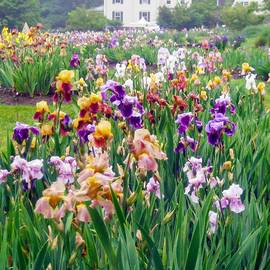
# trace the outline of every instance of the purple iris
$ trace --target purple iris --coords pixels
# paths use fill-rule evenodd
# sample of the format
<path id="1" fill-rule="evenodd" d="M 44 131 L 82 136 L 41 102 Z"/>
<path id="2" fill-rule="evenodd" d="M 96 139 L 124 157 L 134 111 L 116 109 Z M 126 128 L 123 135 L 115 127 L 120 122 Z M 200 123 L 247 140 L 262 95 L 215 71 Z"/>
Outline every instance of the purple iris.
<path id="1" fill-rule="evenodd" d="M 188 113 L 183 113 L 178 115 L 176 122 L 179 125 L 178 130 L 179 134 L 182 134 L 186 132 L 187 131 L 190 124 L 193 118 L 193 114 L 190 112 Z"/>
<path id="2" fill-rule="evenodd" d="M 198 144 L 198 142 L 194 139 L 188 136 L 187 136 L 186 140 L 188 144 L 188 145 L 191 149 L 194 153 Z"/>
<path id="3" fill-rule="evenodd" d="M 62 124 L 67 127 L 70 127 L 72 124 L 72 120 L 67 113 L 64 117 L 63 121 L 62 119 Z"/>
<path id="4" fill-rule="evenodd" d="M 211 160 L 209 159 L 207 163 L 207 169 L 208 167 L 207 171 L 210 175 L 213 171 L 213 166 L 211 164 Z"/>
<path id="5" fill-rule="evenodd" d="M 228 42 L 228 38 L 225 34 L 222 38 L 223 42 Z"/>
<path id="6" fill-rule="evenodd" d="M 205 128 L 208 138 L 208 142 L 213 145 L 215 146 L 221 143 L 223 133 L 224 133 L 228 136 L 233 136 L 235 132 L 237 127 L 236 124 L 231 121 L 225 116 L 221 113 L 217 113 L 214 119 L 209 121 Z"/>
<path id="7" fill-rule="evenodd" d="M 109 48 L 113 48 L 117 47 L 118 43 L 118 41 L 117 37 L 113 36 L 112 36 L 109 46 Z"/>
<path id="8" fill-rule="evenodd" d="M 199 120 L 197 116 L 196 118 L 195 116 L 194 121 L 199 133 L 201 133 L 203 128 L 202 121 Z"/>
<path id="9" fill-rule="evenodd" d="M 122 115 L 126 118 L 128 118 L 132 116 L 133 110 L 133 104 L 131 103 L 125 102 L 127 103 L 120 103 L 118 107 Z"/>
<path id="10" fill-rule="evenodd" d="M 124 87 L 121 85 L 116 85 L 112 90 L 111 88 L 111 92 L 114 94 L 110 97 L 110 102 L 116 104 L 114 105 L 119 105 L 123 100 L 126 95 L 126 93 Z"/>
<path id="11" fill-rule="evenodd" d="M 71 130 L 72 130 L 72 125 L 73 121 L 72 120 L 69 116 L 67 113 L 61 121 L 61 127 L 62 131 L 67 132 Z"/>
<path id="12" fill-rule="evenodd" d="M 228 107 L 230 108 L 230 112 L 231 114 L 235 114 L 235 107 L 232 103 L 230 97 L 227 95 L 222 95 L 220 98 L 216 99 L 214 107 L 209 111 L 213 114 L 218 113 L 224 114 L 225 116 Z"/>
<path id="13" fill-rule="evenodd" d="M 196 151 L 196 148 L 198 144 L 198 143 L 199 142 L 194 139 L 188 136 L 187 135 L 184 139 L 184 137 L 181 138 L 179 143 L 175 149 L 174 151 L 178 153 L 180 152 L 185 153 L 188 147 L 194 152 Z"/>
<path id="14" fill-rule="evenodd" d="M 114 81 L 109 80 L 102 88 L 102 96 L 105 101 L 107 98 L 107 91 L 109 91 L 113 94 L 110 97 L 110 102 L 116 106 L 119 110 L 121 114 L 134 129 L 137 129 L 142 127 L 142 118 L 141 118 L 144 113 L 144 111 L 143 107 L 139 102 L 137 98 L 137 97 L 130 96 L 126 94 L 125 88 L 121 85 Z"/>
<path id="15" fill-rule="evenodd" d="M 142 120 L 141 114 L 137 113 L 134 113 L 128 120 L 129 123 L 132 128 L 137 129 L 142 128 L 143 121 Z"/>
<path id="16" fill-rule="evenodd" d="M 190 112 L 187 113 L 183 113 L 178 115 L 176 122 L 178 125 L 178 132 L 180 135 L 184 135 L 184 137 L 181 137 L 180 141 L 174 151 L 178 153 L 181 152 L 185 154 L 187 149 L 188 148 L 189 148 L 194 152 L 195 152 L 198 144 L 198 141 L 190 137 L 186 134 L 188 130 L 193 121 L 197 129 L 200 134 L 202 131 L 203 126 L 201 121 L 199 120 L 197 116 L 195 116 Z"/>
<path id="17" fill-rule="evenodd" d="M 139 103 L 137 97 L 134 97 L 126 95 L 118 106 L 118 108 L 123 116 L 123 117 L 128 118 L 132 116 L 133 115 L 133 111 L 134 107 L 139 108 L 140 108 L 140 112 L 143 113 L 142 111 L 142 107 Z"/>
<path id="18" fill-rule="evenodd" d="M 184 153 L 186 148 L 185 145 L 184 141 L 182 139 L 181 137 L 181 139 L 177 146 L 174 150 L 176 153 L 183 152 Z"/>
<path id="19" fill-rule="evenodd" d="M 77 54 L 73 54 L 72 58 L 70 62 L 70 66 L 74 68 L 75 68 L 79 66 L 80 66 L 80 64 L 79 55 Z"/>
<path id="20" fill-rule="evenodd" d="M 110 80 L 108 80 L 105 85 L 104 84 L 101 88 L 101 93 L 103 100 L 106 100 L 107 98 L 107 91 L 109 90 L 113 92 L 115 96 L 118 92 L 119 97 L 125 95 L 125 90 L 121 91 L 122 89 L 118 86 L 122 86 L 120 85 L 116 81 Z"/>
<path id="21" fill-rule="evenodd" d="M 23 192 L 26 192 L 30 190 L 34 190 L 36 188 L 36 184 L 35 181 L 32 181 L 30 184 L 25 181 L 23 179 L 22 184 L 22 188 Z M 30 188 L 29 186 L 30 185 Z"/>
<path id="22" fill-rule="evenodd" d="M 35 135 L 39 135 L 39 129 L 35 127 L 27 125 L 28 124 L 22 124 L 24 123 L 17 122 L 15 127 L 14 129 L 13 138 L 18 144 L 22 144 L 24 140 L 28 140 L 30 136 L 30 132 Z"/>
<path id="23" fill-rule="evenodd" d="M 89 142 L 89 135 L 93 133 L 94 133 L 95 129 L 95 125 L 90 124 L 84 127 L 79 130 L 78 129 L 78 134 L 80 138 L 80 142 L 82 143 L 86 143 Z"/>

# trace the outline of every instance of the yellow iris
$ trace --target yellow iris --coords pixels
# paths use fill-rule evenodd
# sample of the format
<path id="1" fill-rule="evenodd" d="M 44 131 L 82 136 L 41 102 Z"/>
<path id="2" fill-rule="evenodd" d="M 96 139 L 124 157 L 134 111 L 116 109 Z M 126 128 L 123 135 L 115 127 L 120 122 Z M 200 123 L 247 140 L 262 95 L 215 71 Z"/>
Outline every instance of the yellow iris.
<path id="1" fill-rule="evenodd" d="M 204 74 L 205 73 L 203 68 L 199 67 L 197 67 L 196 72 L 199 74 Z"/>
<path id="2" fill-rule="evenodd" d="M 113 137 L 112 136 L 111 128 L 112 130 L 111 123 L 109 121 L 103 120 L 97 125 L 95 133 L 95 135 L 100 136 L 107 138 Z"/>
<path id="3" fill-rule="evenodd" d="M 91 103 L 90 98 L 84 96 L 80 98 L 79 98 L 77 102 L 77 103 L 81 110 L 86 109 L 88 109 Z"/>
<path id="4" fill-rule="evenodd" d="M 223 77 L 225 77 L 228 81 L 231 77 L 231 73 L 229 71 L 225 70 L 222 71 Z"/>
<path id="5" fill-rule="evenodd" d="M 31 142 L 30 148 L 33 149 L 34 149 L 36 145 L 36 140 L 37 142 L 36 137 L 34 137 Z"/>
<path id="6" fill-rule="evenodd" d="M 78 82 L 80 86 L 84 86 L 86 84 L 84 79 L 82 78 L 80 78 L 80 80 Z"/>
<path id="7" fill-rule="evenodd" d="M 97 103 L 102 101 L 102 98 L 100 94 L 98 94 L 92 93 L 90 96 L 90 103 Z"/>
<path id="8" fill-rule="evenodd" d="M 47 125 L 43 125 L 41 129 L 41 135 L 44 136 L 51 136 L 53 134 L 52 127 L 53 126 Z"/>
<path id="9" fill-rule="evenodd" d="M 265 83 L 261 82 L 259 84 L 258 82 L 257 88 L 258 92 L 262 95 L 266 94 L 265 93 Z"/>
<path id="10" fill-rule="evenodd" d="M 248 73 L 252 71 L 252 67 L 247 63 L 243 63 L 242 66 L 242 73 Z"/>
<path id="11" fill-rule="evenodd" d="M 74 76 L 74 72 L 72 71 L 67 70 L 63 70 L 63 72 L 62 70 L 56 78 L 58 80 L 64 83 L 71 83 Z"/>
<path id="12" fill-rule="evenodd" d="M 197 74 L 192 74 L 191 81 L 196 81 L 198 78 Z"/>
<path id="13" fill-rule="evenodd" d="M 221 84 L 221 80 L 220 77 L 216 76 L 215 75 L 214 82 L 215 85 L 220 85 Z"/>
<path id="14" fill-rule="evenodd" d="M 212 80 L 209 80 L 208 84 L 207 85 L 207 89 L 214 89 L 214 84 Z"/>
<path id="15" fill-rule="evenodd" d="M 104 80 L 102 78 L 98 78 L 96 81 L 96 86 L 99 87 L 103 86 L 104 84 Z"/>
<path id="16" fill-rule="evenodd" d="M 46 101 L 41 101 L 37 103 L 36 104 L 36 110 L 37 112 L 41 112 L 41 113 L 45 112 L 49 113 L 50 111 L 48 105 Z"/>
<path id="17" fill-rule="evenodd" d="M 225 163 L 224 161 L 223 168 L 225 170 L 231 170 L 232 166 L 232 162 L 230 161 L 226 161 Z"/>
<path id="18" fill-rule="evenodd" d="M 200 92 L 200 97 L 201 99 L 206 101 L 208 97 L 207 96 L 207 92 L 203 90 L 203 91 Z"/>
<path id="19" fill-rule="evenodd" d="M 97 196 L 98 191 L 99 191 L 101 186 L 99 182 L 97 181 L 96 176 L 92 176 L 87 179 L 88 190 L 87 194 L 90 198 L 91 199 L 95 199 Z"/>
<path id="20" fill-rule="evenodd" d="M 58 112 L 59 111 L 53 111 L 55 112 L 51 113 L 52 114 L 50 115 L 55 117 L 59 115 L 59 120 L 65 119 L 64 118 L 66 114 L 66 113 L 62 111 Z"/>
<path id="21" fill-rule="evenodd" d="M 44 200 L 45 198 L 48 202 L 49 200 L 49 203 L 52 208 L 56 208 L 56 207 L 58 203 L 58 202 L 62 200 L 64 196 L 63 195 L 59 195 L 53 194 L 55 195 L 49 195 L 49 194 L 46 196 L 44 196 Z"/>

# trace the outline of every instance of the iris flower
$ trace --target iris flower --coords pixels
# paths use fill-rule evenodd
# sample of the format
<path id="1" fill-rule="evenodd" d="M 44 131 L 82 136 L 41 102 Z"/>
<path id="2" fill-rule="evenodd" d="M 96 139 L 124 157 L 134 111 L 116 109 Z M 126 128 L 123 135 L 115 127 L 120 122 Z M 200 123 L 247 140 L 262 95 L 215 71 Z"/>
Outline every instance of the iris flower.
<path id="1" fill-rule="evenodd" d="M 12 172 L 20 172 L 22 176 L 23 189 L 26 190 L 24 191 L 29 190 L 34 187 L 34 180 L 39 180 L 43 178 L 43 174 L 42 170 L 43 164 L 43 160 L 38 160 L 38 159 L 30 161 L 28 161 L 24 159 L 19 156 L 16 156 L 13 161 L 11 165 Z"/>
<path id="2" fill-rule="evenodd" d="M 213 114 L 217 113 L 226 114 L 227 108 L 231 108 L 230 109 L 231 114 L 235 114 L 235 106 L 232 104 L 230 96 L 228 94 L 220 96 L 217 100 L 216 98 L 215 104 L 211 110 L 209 111 Z"/>
<path id="3" fill-rule="evenodd" d="M 72 58 L 70 62 L 70 66 L 74 68 L 75 68 L 79 66 L 80 66 L 80 64 L 79 55 L 77 54 L 73 54 Z"/>
<path id="4" fill-rule="evenodd" d="M 102 88 L 102 96 L 105 101 L 107 98 L 107 91 L 109 91 L 113 94 L 110 97 L 110 102 L 118 108 L 123 118 L 125 118 L 132 128 L 137 129 L 142 127 L 142 115 L 144 114 L 144 110 L 142 106 L 139 102 L 137 97 L 127 95 L 124 87 L 116 82 L 114 81 L 109 80 Z"/>
<path id="5" fill-rule="evenodd" d="M 30 133 L 31 133 L 35 135 L 39 135 L 40 133 L 38 128 L 25 124 L 18 122 L 17 122 L 15 127 L 14 129 L 13 138 L 18 144 L 22 144 L 23 142 L 28 140 L 30 137 Z"/>
<path id="6" fill-rule="evenodd" d="M 245 210 L 245 207 L 241 200 L 241 196 L 243 192 L 243 190 L 240 186 L 236 184 L 232 184 L 227 190 L 225 190 L 222 192 L 223 196 L 216 204 L 217 208 L 221 208 L 224 209 L 228 207 L 229 207 L 232 212 L 236 213 L 240 213 Z"/>
<path id="7" fill-rule="evenodd" d="M 221 113 L 216 113 L 214 119 L 209 121 L 205 128 L 208 138 L 208 142 L 212 145 L 216 146 L 222 143 L 222 135 L 225 134 L 228 136 L 233 136 L 235 132 L 237 127 L 236 124 L 229 120 L 229 118 L 225 116 Z"/>

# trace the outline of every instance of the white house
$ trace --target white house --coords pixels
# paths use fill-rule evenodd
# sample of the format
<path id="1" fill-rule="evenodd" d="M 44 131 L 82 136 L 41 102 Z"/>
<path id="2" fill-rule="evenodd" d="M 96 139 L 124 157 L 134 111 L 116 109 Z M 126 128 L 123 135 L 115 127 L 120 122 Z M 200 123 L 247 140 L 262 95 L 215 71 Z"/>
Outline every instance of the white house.
<path id="1" fill-rule="evenodd" d="M 146 21 L 150 25 L 155 25 L 157 21 L 159 7 L 166 6 L 170 8 L 174 8 L 177 4 L 189 6 L 193 0 L 104 0 L 104 15 L 109 19 L 114 20 L 118 20 L 122 22 L 123 26 L 130 27 L 135 26 L 133 27 L 139 26 Z"/>
<path id="2" fill-rule="evenodd" d="M 264 4 L 264 0 L 235 0 L 233 4 L 233 6 L 238 5 L 236 4 L 240 4 L 244 6 L 248 6 L 250 4 L 256 2 L 254 3 L 258 3 L 258 5 L 262 5 Z"/>

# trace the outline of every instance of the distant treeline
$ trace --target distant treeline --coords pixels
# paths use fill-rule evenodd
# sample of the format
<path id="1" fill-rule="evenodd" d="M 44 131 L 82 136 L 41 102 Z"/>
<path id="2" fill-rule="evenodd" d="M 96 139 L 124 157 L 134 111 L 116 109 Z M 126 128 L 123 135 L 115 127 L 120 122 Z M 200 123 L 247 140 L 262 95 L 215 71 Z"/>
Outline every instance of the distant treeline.
<path id="1" fill-rule="evenodd" d="M 43 23 L 46 28 L 50 29 L 65 28 L 68 17 L 68 13 L 77 8 L 78 7 L 83 7 L 89 9 L 103 4 L 103 0 L 11 0 L 0 0 L 0 27 L 7 26 L 11 28 L 16 27 L 21 29 L 26 21 L 30 25 L 34 25 L 37 23 Z"/>

